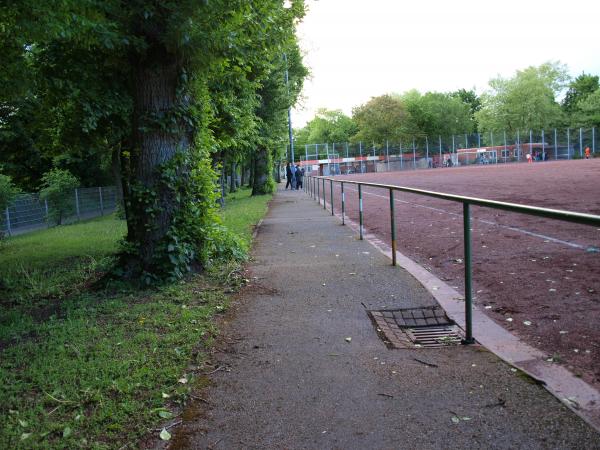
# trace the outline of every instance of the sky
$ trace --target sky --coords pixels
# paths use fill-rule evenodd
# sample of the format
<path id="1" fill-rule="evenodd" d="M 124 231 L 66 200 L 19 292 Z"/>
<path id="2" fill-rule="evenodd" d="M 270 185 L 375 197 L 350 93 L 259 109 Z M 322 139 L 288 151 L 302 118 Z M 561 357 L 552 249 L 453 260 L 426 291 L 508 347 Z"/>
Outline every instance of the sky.
<path id="1" fill-rule="evenodd" d="M 306 0 L 309 11 L 297 29 L 302 49 L 311 74 L 305 84 L 300 104 L 291 112 L 294 128 L 301 127 L 313 117 L 317 108 L 340 109 L 350 115 L 353 107 L 365 103 L 372 97 L 389 93 L 401 93 L 411 89 L 442 92 L 474 88 L 479 94 L 487 88 L 488 80 L 497 76 L 512 77 L 518 69 L 557 60 L 567 65 L 572 76 L 582 73 L 600 74 L 600 30 L 596 22 L 600 12 L 600 2 L 596 0 L 545 1 L 527 0 L 480 1 L 468 0 Z"/>

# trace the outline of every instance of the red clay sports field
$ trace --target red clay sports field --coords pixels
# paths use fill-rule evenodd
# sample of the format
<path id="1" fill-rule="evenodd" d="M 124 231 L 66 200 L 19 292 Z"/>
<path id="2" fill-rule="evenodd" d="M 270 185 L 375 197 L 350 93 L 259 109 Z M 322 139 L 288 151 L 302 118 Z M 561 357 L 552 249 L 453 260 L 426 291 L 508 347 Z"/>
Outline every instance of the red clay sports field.
<path id="1" fill-rule="evenodd" d="M 496 321 L 574 372 L 596 386 L 600 385 L 600 228 L 592 227 L 472 206 L 473 290 L 476 304 Z M 455 194 L 600 215 L 600 158 L 588 160 L 542 162 L 527 164 L 490 165 L 339 176 L 336 180 L 346 179 L 404 186 Z M 463 288 L 462 206 L 456 203 L 410 194 L 395 192 L 398 250 L 419 263 L 452 286 Z M 363 187 L 364 223 L 366 230 L 390 243 L 389 199 L 387 190 Z M 358 223 L 358 198 L 356 186 L 346 185 L 346 214 L 352 220 Z M 337 213 L 341 211 L 340 185 L 334 183 L 334 206 Z M 326 183 L 326 199 L 330 200 L 329 183 Z"/>

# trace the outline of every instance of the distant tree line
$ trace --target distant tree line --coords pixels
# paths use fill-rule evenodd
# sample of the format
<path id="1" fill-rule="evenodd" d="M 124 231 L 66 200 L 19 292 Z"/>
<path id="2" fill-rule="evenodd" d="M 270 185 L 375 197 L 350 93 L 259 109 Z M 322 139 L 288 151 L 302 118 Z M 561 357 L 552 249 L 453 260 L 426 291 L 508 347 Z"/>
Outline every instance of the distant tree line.
<path id="1" fill-rule="evenodd" d="M 488 89 L 480 96 L 473 90 L 462 89 L 449 93 L 429 92 L 422 94 L 415 90 L 399 94 L 391 94 L 374 97 L 364 104 L 355 107 L 349 117 L 341 111 L 321 109 L 304 127 L 295 131 L 296 146 L 300 147 L 306 144 L 340 142 L 360 142 L 379 145 L 409 141 L 425 137 L 448 136 L 467 133 L 498 131 L 536 130 L 563 127 L 600 127 L 600 88 L 598 76 L 583 73 L 572 80 L 569 76 L 567 67 L 557 62 L 549 62 L 536 67 L 530 67 L 517 71 L 515 75 L 509 78 L 498 77 L 490 80 Z"/>

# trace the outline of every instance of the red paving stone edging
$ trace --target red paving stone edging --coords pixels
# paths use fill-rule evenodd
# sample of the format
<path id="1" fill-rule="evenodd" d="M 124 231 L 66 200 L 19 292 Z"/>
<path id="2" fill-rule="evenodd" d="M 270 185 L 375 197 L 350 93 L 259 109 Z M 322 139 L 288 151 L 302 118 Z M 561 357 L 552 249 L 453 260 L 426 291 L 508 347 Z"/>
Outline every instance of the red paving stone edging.
<path id="1" fill-rule="evenodd" d="M 563 367 L 545 360 L 545 354 L 527 344 L 492 320 L 475 306 L 472 319 L 474 336 L 479 343 L 503 360 L 541 382 L 548 391 L 580 417 L 598 431 L 600 431 L 600 391 L 579 378 Z M 409 273 L 427 289 L 456 324 L 464 330 L 465 326 L 465 311 L 464 296 L 427 270 L 397 251 L 397 265 Z M 391 247 L 374 235 L 364 232 L 363 236 L 366 241 L 391 260 L 392 258 Z M 345 224 L 358 233 L 359 225 L 345 215 Z M 341 215 L 336 212 L 335 216 L 341 219 Z"/>

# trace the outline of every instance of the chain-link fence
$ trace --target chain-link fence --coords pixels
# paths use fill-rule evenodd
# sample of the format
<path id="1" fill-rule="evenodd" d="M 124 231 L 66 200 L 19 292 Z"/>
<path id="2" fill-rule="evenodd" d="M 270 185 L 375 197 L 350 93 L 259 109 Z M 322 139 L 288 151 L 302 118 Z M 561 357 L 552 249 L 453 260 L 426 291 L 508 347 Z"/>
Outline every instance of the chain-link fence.
<path id="1" fill-rule="evenodd" d="M 410 169 L 458 166 L 477 164 L 499 164 L 519 162 L 578 159 L 597 156 L 598 150 L 598 137 L 596 128 L 579 128 L 562 130 L 533 130 L 510 132 L 467 133 L 449 136 L 425 136 L 404 142 L 379 144 L 355 143 L 336 143 L 310 144 L 296 148 L 296 157 L 305 168 L 308 174 L 325 176 L 345 174 L 405 170 Z"/>
<path id="2" fill-rule="evenodd" d="M 0 232 L 10 235 L 22 234 L 53 225 L 52 219 L 48 219 L 53 216 L 52 205 L 48 202 L 40 199 L 38 194 L 31 194 L 25 193 L 18 196 L 2 213 L 0 220 Z M 105 187 L 77 188 L 68 196 L 72 204 L 68 210 L 72 211 L 61 223 L 71 223 L 75 221 L 99 216 L 113 212 L 117 205 L 117 192 L 114 186 Z"/>

